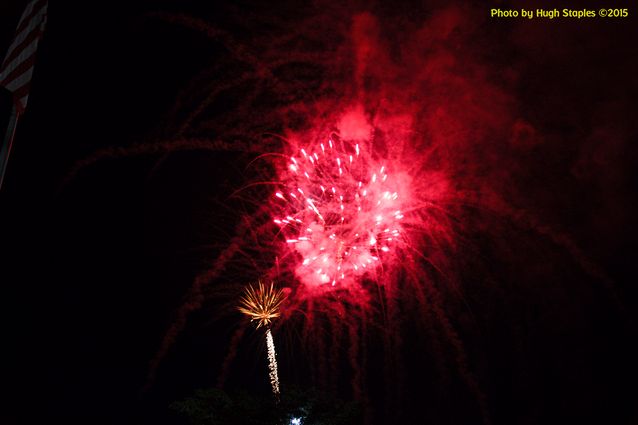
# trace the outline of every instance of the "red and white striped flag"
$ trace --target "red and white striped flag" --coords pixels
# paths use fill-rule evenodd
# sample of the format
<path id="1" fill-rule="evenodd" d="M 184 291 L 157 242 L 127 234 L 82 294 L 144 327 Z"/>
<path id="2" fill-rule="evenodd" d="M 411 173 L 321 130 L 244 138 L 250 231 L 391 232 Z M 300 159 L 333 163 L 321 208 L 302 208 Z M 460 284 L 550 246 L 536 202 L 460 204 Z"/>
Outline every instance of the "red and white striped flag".
<path id="1" fill-rule="evenodd" d="M 18 111 L 23 112 L 27 104 L 38 43 L 42 36 L 46 22 L 48 0 L 32 0 L 27 6 L 19 22 L 14 39 L 0 68 L 0 85 L 12 92 Z"/>

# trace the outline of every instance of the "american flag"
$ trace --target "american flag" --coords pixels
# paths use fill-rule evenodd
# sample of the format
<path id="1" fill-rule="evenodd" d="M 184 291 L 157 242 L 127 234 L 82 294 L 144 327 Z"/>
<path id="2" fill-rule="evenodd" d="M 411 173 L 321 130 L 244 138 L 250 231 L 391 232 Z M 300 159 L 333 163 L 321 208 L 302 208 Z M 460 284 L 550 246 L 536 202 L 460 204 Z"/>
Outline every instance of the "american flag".
<path id="1" fill-rule="evenodd" d="M 46 22 L 48 0 L 33 0 L 27 6 L 19 22 L 14 40 L 10 46 L 0 69 L 0 85 L 12 92 L 18 111 L 23 112 L 27 104 L 38 43 L 42 36 Z"/>

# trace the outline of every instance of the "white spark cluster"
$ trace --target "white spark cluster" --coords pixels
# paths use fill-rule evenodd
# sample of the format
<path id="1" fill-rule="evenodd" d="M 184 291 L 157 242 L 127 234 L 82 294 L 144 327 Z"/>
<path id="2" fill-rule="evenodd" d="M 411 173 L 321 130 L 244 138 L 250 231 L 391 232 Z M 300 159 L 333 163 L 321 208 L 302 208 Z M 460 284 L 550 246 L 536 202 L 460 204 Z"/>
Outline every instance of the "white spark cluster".
<path id="1" fill-rule="evenodd" d="M 279 189 L 274 195 L 278 211 L 273 221 L 280 226 L 290 247 L 303 257 L 295 271 L 300 281 L 311 286 L 348 284 L 377 267 L 382 256 L 388 252 L 401 237 L 401 225 L 403 200 L 399 198 L 399 183 L 388 171 L 386 166 L 371 159 L 356 144 L 350 149 L 343 144 L 337 144 L 330 139 L 327 144 L 321 143 L 316 151 L 301 149 L 299 158 L 292 157 L 282 177 Z"/>

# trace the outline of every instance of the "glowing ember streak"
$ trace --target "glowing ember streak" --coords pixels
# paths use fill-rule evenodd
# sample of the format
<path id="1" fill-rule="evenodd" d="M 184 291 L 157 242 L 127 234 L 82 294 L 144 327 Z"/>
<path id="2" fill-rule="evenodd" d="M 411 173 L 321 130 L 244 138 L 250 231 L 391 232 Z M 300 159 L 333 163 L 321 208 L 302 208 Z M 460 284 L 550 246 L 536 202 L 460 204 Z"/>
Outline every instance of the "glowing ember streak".
<path id="1" fill-rule="evenodd" d="M 382 258 L 400 239 L 403 202 L 398 192 L 399 186 L 397 179 L 393 179 L 387 166 L 372 159 L 358 144 L 353 146 L 338 140 L 328 140 L 328 146 L 322 143 L 316 152 L 311 146 L 300 149 L 301 160 L 296 160 L 292 157 L 280 176 L 280 187 L 274 195 L 280 200 L 275 207 L 278 213 L 273 221 L 280 226 L 288 246 L 302 257 L 294 271 L 301 282 L 309 286 L 338 285 L 348 285 L 365 274 L 374 271 Z M 300 172 L 289 172 L 293 164 Z M 290 193 L 290 198 L 281 197 L 280 193 Z"/>
<path id="2" fill-rule="evenodd" d="M 279 386 L 277 362 L 274 342 L 270 327 L 272 320 L 280 316 L 280 307 L 285 297 L 282 290 L 275 290 L 272 282 L 268 287 L 259 281 L 257 288 L 250 286 L 246 288 L 245 293 L 240 299 L 239 311 L 249 316 L 252 321 L 257 321 L 257 328 L 262 326 L 266 327 L 267 354 L 269 366 L 269 376 L 273 393 L 277 401 L 279 400 L 280 391 Z"/>
<path id="3" fill-rule="evenodd" d="M 280 393 L 278 375 L 278 368 L 276 359 L 276 355 L 274 342 L 272 334 L 270 328 L 267 328 L 266 333 L 267 349 L 269 365 L 269 376 L 273 393 L 278 400 Z"/>

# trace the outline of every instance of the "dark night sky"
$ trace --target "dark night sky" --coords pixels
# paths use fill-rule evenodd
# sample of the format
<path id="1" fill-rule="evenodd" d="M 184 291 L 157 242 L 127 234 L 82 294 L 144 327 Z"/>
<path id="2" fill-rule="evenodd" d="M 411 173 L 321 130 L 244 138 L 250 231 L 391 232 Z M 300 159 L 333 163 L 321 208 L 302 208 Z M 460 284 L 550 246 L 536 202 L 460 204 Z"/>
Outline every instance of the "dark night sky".
<path id="1" fill-rule="evenodd" d="M 0 267 L 3 348 L 2 379 L 5 388 L 0 423 L 9 425 L 39 423 L 178 424 L 180 419 L 166 408 L 170 402 L 215 383 L 236 316 L 212 322 L 213 304 L 194 314 L 184 332 L 160 368 L 155 387 L 143 395 L 148 365 L 185 292 L 221 243 L 228 212 L 220 204 L 234 187 L 241 184 L 245 158 L 196 150 L 166 156 L 155 154 L 103 160 L 82 169 L 69 181 L 64 180 L 78 161 L 101 149 L 171 136 L 165 122 L 179 92 L 203 69 L 214 64 L 222 49 L 201 35 L 158 19 L 154 12 L 187 13 L 224 27 L 227 7 L 206 2 L 165 0 L 128 2 L 50 2 L 47 33 L 40 45 L 28 109 L 19 126 L 4 186 L 0 194 L 0 239 L 4 246 Z M 528 199 L 520 202 L 572 236 L 579 249 L 614 282 L 625 311 L 607 299 L 604 291 L 563 250 L 552 247 L 560 289 L 534 291 L 540 318 L 532 346 L 513 348 L 508 332 L 494 325 L 492 332 L 504 340 L 482 351 L 470 334 L 466 342 L 470 356 L 487 357 L 495 364 L 485 383 L 495 424 L 604 423 L 627 425 L 638 423 L 637 369 L 630 341 L 636 337 L 635 323 L 638 294 L 636 289 L 638 153 L 637 144 L 638 55 L 635 17 L 624 21 L 553 24 L 483 21 L 478 30 L 490 44 L 480 55 L 483 62 L 502 69 L 503 82 L 516 72 L 518 110 L 544 137 L 545 152 L 531 149 L 519 155 L 537 174 L 531 175 L 522 167 L 515 176 L 530 187 Z M 261 360 L 244 351 L 235 362 L 231 387 L 260 382 L 264 372 Z M 0 53 L 6 51 L 25 1 L 4 0 L 0 5 Z M 238 9 L 295 19 L 297 2 L 281 2 L 272 7 L 239 1 Z M 411 1 L 392 8 L 382 3 L 369 8 L 377 15 L 430 14 L 430 6 Z M 531 260 L 495 265 L 493 273 L 509 283 L 515 267 L 542 268 L 530 252 Z M 263 30 L 228 26 L 227 30 L 243 43 L 261 35 Z M 541 374 L 515 396 L 508 394 L 507 385 L 535 374 Z M 517 417 L 518 396 L 537 404 L 530 417 Z M 527 369 L 508 357 L 509 350 L 540 359 Z M 494 310 L 491 320 L 509 322 L 508 309 Z M 456 423 L 436 413 L 429 414 L 431 423 Z M 282 374 L 304 382 L 290 364 Z M 414 385 L 405 391 L 418 394 L 421 389 Z M 591 288 L 570 297 L 582 285 Z M 515 302 L 526 303 L 520 290 Z M 462 326 L 466 316 L 452 317 Z M 265 382 L 257 385 L 259 391 L 268 390 Z M 259 346 L 249 340 L 246 350 Z M 434 1 L 432 11 L 444 3 Z M 518 259 L 529 246 L 521 246 Z"/>

